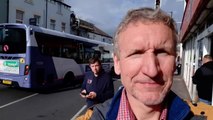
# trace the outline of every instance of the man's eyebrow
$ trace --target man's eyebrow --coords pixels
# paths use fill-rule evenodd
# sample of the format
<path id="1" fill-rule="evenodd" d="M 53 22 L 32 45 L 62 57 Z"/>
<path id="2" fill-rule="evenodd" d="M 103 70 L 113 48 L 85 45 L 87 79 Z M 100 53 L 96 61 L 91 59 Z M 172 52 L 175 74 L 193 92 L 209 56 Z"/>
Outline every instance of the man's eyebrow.
<path id="1" fill-rule="evenodd" d="M 174 45 L 170 44 L 162 44 L 164 45 L 160 45 L 156 46 L 156 49 L 173 49 L 173 47 L 176 47 Z"/>
<path id="2" fill-rule="evenodd" d="M 144 51 L 145 50 L 137 49 L 132 49 L 127 51 L 126 50 L 126 55 L 127 57 L 133 55 L 131 54 L 139 53 L 143 53 Z"/>
<path id="3" fill-rule="evenodd" d="M 128 53 L 141 53 L 145 51 L 143 49 L 139 49 L 136 48 L 129 50 Z"/>

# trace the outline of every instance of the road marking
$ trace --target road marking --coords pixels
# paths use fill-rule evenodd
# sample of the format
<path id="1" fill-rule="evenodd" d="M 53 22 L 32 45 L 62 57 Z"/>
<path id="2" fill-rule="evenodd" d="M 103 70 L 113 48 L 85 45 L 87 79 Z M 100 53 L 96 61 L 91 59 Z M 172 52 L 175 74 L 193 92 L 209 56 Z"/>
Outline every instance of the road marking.
<path id="1" fill-rule="evenodd" d="M 8 106 L 16 103 L 24 100 L 39 94 L 40 93 L 37 93 L 30 95 L 15 101 L 9 103 L 4 105 L 0 106 L 0 109 Z"/>
<path id="2" fill-rule="evenodd" d="M 86 109 L 87 105 L 84 105 L 72 118 L 69 120 L 75 120 L 77 116 L 78 117 L 84 109 Z"/>

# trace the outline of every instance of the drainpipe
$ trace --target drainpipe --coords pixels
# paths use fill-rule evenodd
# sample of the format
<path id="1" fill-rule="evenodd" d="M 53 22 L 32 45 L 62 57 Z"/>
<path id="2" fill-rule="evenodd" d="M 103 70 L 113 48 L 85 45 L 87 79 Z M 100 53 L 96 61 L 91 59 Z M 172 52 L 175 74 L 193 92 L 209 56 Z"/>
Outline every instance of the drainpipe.
<path id="1" fill-rule="evenodd" d="M 6 7 L 7 11 L 7 16 L 6 21 L 8 24 L 9 20 L 9 0 L 7 0 L 7 9 Z"/>
<path id="2" fill-rule="evenodd" d="M 47 19 L 48 15 L 47 17 L 48 11 L 48 0 L 46 0 L 46 17 L 45 15 L 46 19 L 45 23 L 46 22 L 45 26 L 47 29 L 47 22 L 48 20 Z"/>

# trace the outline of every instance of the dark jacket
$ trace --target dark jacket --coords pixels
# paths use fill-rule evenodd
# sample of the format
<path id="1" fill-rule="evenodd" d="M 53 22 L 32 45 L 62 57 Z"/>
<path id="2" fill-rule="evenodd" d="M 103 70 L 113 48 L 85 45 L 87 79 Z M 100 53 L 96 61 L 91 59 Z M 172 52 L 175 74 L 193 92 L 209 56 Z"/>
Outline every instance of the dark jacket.
<path id="1" fill-rule="evenodd" d="M 193 83 L 197 85 L 197 89 L 199 98 L 204 99 L 210 101 L 211 101 L 212 97 L 212 90 L 213 74 L 213 62 L 208 62 L 204 64 L 199 68 L 197 69 L 193 77 L 192 76 L 193 82 Z"/>
<path id="2" fill-rule="evenodd" d="M 110 74 L 106 72 L 103 70 L 101 70 L 101 71 L 98 76 L 99 77 L 95 77 L 93 73 L 94 72 L 90 72 L 86 73 L 83 84 L 82 85 L 82 90 L 85 89 L 88 93 L 92 91 L 94 91 L 96 94 L 97 95 L 95 99 L 87 99 L 87 107 L 90 107 L 94 105 L 94 104 L 101 103 L 108 99 L 113 97 L 114 93 L 114 87 L 112 79 Z"/>
<path id="3" fill-rule="evenodd" d="M 122 89 L 120 89 L 117 94 L 113 97 L 113 99 L 108 100 L 102 104 L 99 104 L 94 107 L 93 108 L 93 113 L 91 119 L 92 120 L 116 120 L 119 108 L 121 95 L 122 91 Z M 193 113 L 190 111 L 190 107 L 183 101 L 174 93 L 171 91 L 168 95 L 168 107 L 167 120 L 188 120 L 193 117 Z"/>

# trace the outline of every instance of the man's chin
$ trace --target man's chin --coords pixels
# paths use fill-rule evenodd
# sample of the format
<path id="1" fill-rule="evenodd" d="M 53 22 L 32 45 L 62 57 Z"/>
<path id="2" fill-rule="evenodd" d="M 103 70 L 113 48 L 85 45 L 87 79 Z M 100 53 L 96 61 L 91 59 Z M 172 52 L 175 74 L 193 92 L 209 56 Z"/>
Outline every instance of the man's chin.
<path id="1" fill-rule="evenodd" d="M 154 105 L 158 105 L 162 103 L 164 99 L 165 96 L 163 96 L 159 94 L 147 94 L 146 96 L 145 94 L 143 98 L 139 98 L 139 99 L 143 104 L 144 102 L 144 105 L 150 106 Z"/>
<path id="2" fill-rule="evenodd" d="M 146 99 L 148 100 L 144 100 L 143 103 L 144 105 L 149 106 L 155 106 L 160 104 L 164 101 L 161 99 Z"/>

